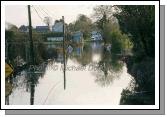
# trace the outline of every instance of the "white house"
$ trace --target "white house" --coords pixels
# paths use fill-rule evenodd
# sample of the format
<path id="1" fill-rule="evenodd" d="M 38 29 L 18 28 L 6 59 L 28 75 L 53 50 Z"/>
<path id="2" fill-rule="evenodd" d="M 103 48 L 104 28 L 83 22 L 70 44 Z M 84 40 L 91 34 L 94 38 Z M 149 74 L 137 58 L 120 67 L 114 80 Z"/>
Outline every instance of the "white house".
<path id="1" fill-rule="evenodd" d="M 92 31 L 91 34 L 91 40 L 93 41 L 102 40 L 102 35 L 97 31 Z"/>
<path id="2" fill-rule="evenodd" d="M 81 31 L 77 31 L 73 33 L 72 38 L 74 42 L 78 43 L 82 43 L 83 41 L 83 33 Z"/>
<path id="3" fill-rule="evenodd" d="M 22 32 L 29 32 L 29 26 L 22 25 L 19 27 L 19 31 Z"/>
<path id="4" fill-rule="evenodd" d="M 57 22 L 55 22 L 55 23 L 52 27 L 52 32 L 63 32 L 63 22 L 61 21 Z"/>

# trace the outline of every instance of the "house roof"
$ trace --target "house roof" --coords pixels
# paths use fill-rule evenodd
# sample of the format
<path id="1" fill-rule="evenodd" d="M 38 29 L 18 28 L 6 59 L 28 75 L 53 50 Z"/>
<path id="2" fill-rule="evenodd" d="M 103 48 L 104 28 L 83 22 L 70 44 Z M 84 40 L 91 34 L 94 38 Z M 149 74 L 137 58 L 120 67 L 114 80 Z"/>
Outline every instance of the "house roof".
<path id="1" fill-rule="evenodd" d="M 21 30 L 28 29 L 29 26 L 22 25 L 18 28 Z"/>
<path id="2" fill-rule="evenodd" d="M 50 27 L 46 26 L 36 26 L 36 29 L 48 29 Z"/>
<path id="3" fill-rule="evenodd" d="M 52 31 L 57 32 L 63 32 L 63 22 L 59 22 L 55 23 L 52 27 Z"/>
<path id="4" fill-rule="evenodd" d="M 36 30 L 39 31 L 45 31 L 49 30 L 49 27 L 47 26 L 36 26 Z"/>

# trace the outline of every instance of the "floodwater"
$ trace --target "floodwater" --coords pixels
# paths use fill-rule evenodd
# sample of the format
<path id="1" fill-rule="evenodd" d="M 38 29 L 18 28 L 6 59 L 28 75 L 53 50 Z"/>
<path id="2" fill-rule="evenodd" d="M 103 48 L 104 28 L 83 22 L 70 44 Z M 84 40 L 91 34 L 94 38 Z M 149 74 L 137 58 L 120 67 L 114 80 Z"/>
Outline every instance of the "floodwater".
<path id="1" fill-rule="evenodd" d="M 131 75 L 127 73 L 127 69 L 126 64 L 122 62 L 114 55 L 110 52 L 104 49 L 103 44 L 99 42 L 90 42 L 80 45 L 76 46 L 66 52 L 65 59 L 66 57 L 65 72 L 64 70 L 63 53 L 60 44 L 49 44 L 39 45 L 35 46 L 35 54 L 38 65 L 31 66 L 28 68 L 21 71 L 15 75 L 12 76 L 10 81 L 13 86 L 12 91 L 10 95 L 6 97 L 6 104 L 13 105 L 119 105 L 121 97 L 121 92 L 128 86 L 132 79 Z M 23 49 L 15 50 L 11 56 L 17 60 L 19 59 L 22 63 L 26 63 L 27 59 L 27 48 L 21 48 Z M 26 52 L 20 52 L 24 50 Z"/>

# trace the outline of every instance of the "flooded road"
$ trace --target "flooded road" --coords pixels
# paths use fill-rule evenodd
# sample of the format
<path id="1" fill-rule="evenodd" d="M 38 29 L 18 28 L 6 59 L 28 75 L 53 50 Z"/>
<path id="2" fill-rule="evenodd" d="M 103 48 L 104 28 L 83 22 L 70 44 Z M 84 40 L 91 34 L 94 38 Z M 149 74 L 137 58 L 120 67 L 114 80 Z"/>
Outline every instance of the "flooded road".
<path id="1" fill-rule="evenodd" d="M 42 46 L 38 45 L 36 49 L 36 58 L 39 63 L 38 65 L 31 66 L 27 69 L 25 69 L 11 78 L 11 82 L 13 86 L 12 92 L 6 99 L 6 104 L 13 105 L 75 105 L 119 105 L 122 91 L 128 86 L 132 79 L 131 75 L 127 73 L 127 69 L 126 64 L 122 62 L 114 55 L 110 52 L 104 49 L 103 44 L 99 42 L 90 42 L 84 44 L 73 47 L 71 51 L 67 51 L 66 56 L 66 69 L 64 73 L 63 68 L 63 54 L 61 49 L 60 44 L 46 44 Z M 26 60 L 25 54 L 17 53 L 25 62 Z M 65 77 L 63 76 L 65 72 Z"/>

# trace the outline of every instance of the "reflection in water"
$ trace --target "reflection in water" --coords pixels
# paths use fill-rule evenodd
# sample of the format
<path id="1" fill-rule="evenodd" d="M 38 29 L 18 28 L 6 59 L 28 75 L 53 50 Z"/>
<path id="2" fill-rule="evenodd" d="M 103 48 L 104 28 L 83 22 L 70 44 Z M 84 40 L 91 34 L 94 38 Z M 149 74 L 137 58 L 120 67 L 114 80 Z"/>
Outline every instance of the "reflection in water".
<path id="1" fill-rule="evenodd" d="M 35 86 L 38 82 L 38 78 L 37 74 L 35 74 L 33 70 L 30 70 L 30 74 L 29 72 L 27 75 L 29 79 L 30 89 L 30 104 L 33 105 L 34 105 L 34 96 L 35 90 Z"/>
<path id="2" fill-rule="evenodd" d="M 38 64 L 22 71 L 14 76 L 12 84 L 14 88 L 11 94 L 5 99 L 10 101 L 7 102 L 12 105 L 16 104 L 20 105 L 21 104 L 32 104 L 30 105 L 37 104 L 66 104 L 113 104 L 119 104 L 122 90 L 127 87 L 131 80 L 131 76 L 127 72 L 126 65 L 119 61 L 117 57 L 109 52 L 105 51 L 102 43 L 92 42 L 94 43 L 86 43 L 73 48 L 71 53 L 66 53 L 66 71 L 63 71 L 64 66 L 63 63 L 63 54 L 62 47 L 58 44 L 39 44 L 35 46 L 36 60 Z M 19 51 L 16 55 L 19 54 L 26 62 L 26 58 Z M 64 76 L 64 72 L 66 76 L 66 82 Z M 66 90 L 63 89 L 66 88 Z"/>

